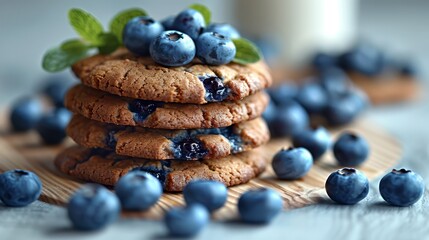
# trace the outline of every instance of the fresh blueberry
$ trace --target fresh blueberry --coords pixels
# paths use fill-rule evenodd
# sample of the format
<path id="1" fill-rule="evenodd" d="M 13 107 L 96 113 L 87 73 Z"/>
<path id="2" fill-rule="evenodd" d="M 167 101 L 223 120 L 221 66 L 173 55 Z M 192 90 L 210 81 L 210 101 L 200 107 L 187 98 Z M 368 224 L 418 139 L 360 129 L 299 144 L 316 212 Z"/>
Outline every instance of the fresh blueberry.
<path id="1" fill-rule="evenodd" d="M 195 41 L 203 31 L 206 26 L 205 21 L 203 15 L 199 12 L 193 9 L 187 9 L 178 14 L 174 20 L 173 25 L 174 29 L 182 32 L 186 34 Z"/>
<path id="2" fill-rule="evenodd" d="M 396 206 L 405 207 L 410 206 L 417 202 L 422 196 L 424 192 L 425 186 L 424 182 L 421 176 L 409 170 L 403 169 L 398 170 L 394 169 L 382 178 L 379 185 L 379 190 L 381 195 L 386 202 L 392 205 Z"/>
<path id="3" fill-rule="evenodd" d="M 204 87 L 206 91 L 205 97 L 206 101 L 211 102 L 219 102 L 225 100 L 228 96 L 230 92 L 230 89 L 225 86 L 222 79 L 216 76 L 200 76 L 199 78 L 203 83 Z"/>
<path id="4" fill-rule="evenodd" d="M 352 133 L 347 132 L 344 133 L 338 138 L 333 147 L 333 152 L 338 163 L 343 166 L 358 166 L 362 164 L 368 157 L 370 149 L 367 142 L 364 138 Z"/>
<path id="5" fill-rule="evenodd" d="M 281 212 L 283 206 L 283 202 L 281 196 L 275 191 L 271 189 L 267 188 L 261 188 L 254 190 L 250 190 L 241 195 L 238 201 L 238 209 L 241 220 L 247 223 L 264 224 L 269 222 L 277 215 Z"/>
<path id="6" fill-rule="evenodd" d="M 131 19 L 125 26 L 123 32 L 123 40 L 124 46 L 132 52 L 139 55 L 145 56 L 149 55 L 149 48 L 152 41 L 157 37 L 164 31 L 164 27 L 160 23 L 156 21 L 152 18 L 147 16 L 141 16 Z"/>
<path id="7" fill-rule="evenodd" d="M 192 39 L 187 35 L 181 32 L 177 31 L 165 31 L 160 35 L 153 40 L 150 46 L 150 54 L 153 60 L 158 63 L 162 65 L 174 67 L 179 66 L 185 65 L 189 63 L 194 59 L 196 52 L 196 48 L 194 43 Z"/>
<path id="8" fill-rule="evenodd" d="M 306 175 L 313 165 L 313 158 L 311 154 L 307 149 L 303 148 L 291 148 L 287 149 L 283 149 L 278 152 L 273 158 L 272 163 L 272 167 L 278 178 L 288 180 L 293 180 L 298 179 Z"/>
<path id="9" fill-rule="evenodd" d="M 336 66 L 337 60 L 336 56 L 322 52 L 317 52 L 313 57 L 312 62 L 311 62 L 313 67 L 320 71 L 323 70 L 331 68 Z"/>
<path id="10" fill-rule="evenodd" d="M 318 78 L 321 85 L 325 90 L 329 97 L 330 96 L 336 96 L 344 94 L 350 89 L 351 83 L 350 79 L 348 77 L 344 71 L 338 68 L 328 68 L 323 70 L 322 69 L 319 73 L 319 77 Z"/>
<path id="11" fill-rule="evenodd" d="M 418 70 L 415 64 L 411 61 L 405 61 L 401 63 L 399 67 L 399 71 L 402 75 L 409 76 L 416 76 L 418 74 Z"/>
<path id="12" fill-rule="evenodd" d="M 159 102 L 136 99 L 131 101 L 128 105 L 128 109 L 133 113 L 133 119 L 137 122 L 142 122 L 151 114 L 156 111 L 157 108 L 161 107 L 165 104 L 161 102 Z"/>
<path id="13" fill-rule="evenodd" d="M 275 87 L 267 89 L 268 94 L 270 95 L 271 99 L 275 104 L 276 105 L 280 105 L 289 104 L 290 101 L 295 98 L 298 92 L 298 87 L 292 83 L 283 83 Z"/>
<path id="14" fill-rule="evenodd" d="M 173 152 L 175 159 L 189 160 L 196 159 L 201 159 L 208 154 L 208 150 L 204 147 L 202 142 L 195 138 L 189 137 L 179 141 L 174 144 L 174 148 Z"/>
<path id="15" fill-rule="evenodd" d="M 56 107 L 64 107 L 64 98 L 67 92 L 75 83 L 75 82 L 67 80 L 61 79 L 53 79 L 52 81 L 48 82 L 48 83 L 43 90 L 44 94 L 49 97 Z"/>
<path id="16" fill-rule="evenodd" d="M 66 128 L 71 118 L 71 113 L 67 110 L 63 108 L 60 108 L 44 116 L 39 120 L 37 124 L 36 129 L 43 141 L 47 144 L 59 144 L 65 139 L 66 135 Z"/>
<path id="17" fill-rule="evenodd" d="M 122 208 L 128 210 L 144 210 L 148 209 L 157 202 L 163 193 L 163 189 L 160 181 L 149 173 L 141 171 L 132 171 L 120 178 L 115 187 L 115 192 L 119 199 L 121 203 Z"/>
<path id="18" fill-rule="evenodd" d="M 296 147 L 301 147 L 307 149 L 311 154 L 314 160 L 319 159 L 328 149 L 331 145 L 331 137 L 328 131 L 323 127 L 319 127 L 313 130 L 309 129 L 310 130 L 305 130 L 293 136 L 293 145 Z"/>
<path id="19" fill-rule="evenodd" d="M 352 205 L 357 203 L 363 199 L 368 195 L 369 189 L 369 183 L 367 178 L 364 174 L 357 170 L 352 168 L 344 168 L 331 173 L 326 181 L 325 186 L 326 191 L 329 197 L 334 201 L 341 204 Z"/>
<path id="20" fill-rule="evenodd" d="M 277 114 L 277 108 L 273 101 L 270 101 L 263 113 L 262 116 L 269 126 L 270 125 L 271 125 L 273 121 Z"/>
<path id="21" fill-rule="evenodd" d="M 232 39 L 240 38 L 240 34 L 237 29 L 232 26 L 232 25 L 225 23 L 211 23 L 205 30 L 205 32 L 216 32 L 225 36 Z"/>
<path id="22" fill-rule="evenodd" d="M 14 130 L 19 132 L 26 131 L 30 130 L 35 127 L 37 123 L 43 114 L 43 105 L 39 98 L 33 97 L 26 97 L 21 99 L 20 99 L 14 103 L 13 102 L 10 118 L 11 123 Z"/>
<path id="23" fill-rule="evenodd" d="M 284 103 L 284 105 L 278 107 L 278 112 L 272 122 L 269 126 L 271 133 L 274 137 L 282 137 L 289 136 L 297 134 L 303 130 L 307 129 L 309 125 L 309 117 L 307 113 L 302 106 L 297 103 L 293 101 L 289 101 L 289 103 Z"/>
<path id="24" fill-rule="evenodd" d="M 69 217 L 75 229 L 88 231 L 101 229 L 118 219 L 121 209 L 120 202 L 116 195 L 103 186 L 96 184 L 86 184 L 73 194 L 73 195 L 69 201 L 67 207 Z"/>
<path id="25" fill-rule="evenodd" d="M 0 175 L 0 199 L 6 206 L 17 207 L 21 207 L 26 206 L 38 199 L 42 191 L 42 184 L 38 176 L 31 172 L 24 170 L 15 169 L 17 170 L 13 170 L 7 171 Z"/>
<path id="26" fill-rule="evenodd" d="M 365 95 L 358 94 L 354 91 L 349 91 L 348 93 L 336 96 L 331 96 L 325 111 L 324 110 L 324 115 L 329 124 L 336 126 L 343 125 L 350 123 L 357 118 L 357 117 L 362 111 L 365 107 L 367 103 L 363 96 Z"/>
<path id="27" fill-rule="evenodd" d="M 302 85 L 297 94 L 296 99 L 304 108 L 310 114 L 316 114 L 320 113 L 324 111 L 328 103 L 328 97 L 326 92 L 319 84 L 311 82 L 312 83 L 307 83 L 303 85 Z"/>
<path id="28" fill-rule="evenodd" d="M 209 213 L 207 209 L 201 205 L 197 204 L 193 204 L 185 207 L 176 207 L 172 208 L 165 214 L 164 221 L 171 237 L 191 237 L 197 234 L 206 226 L 209 221 Z"/>
<path id="29" fill-rule="evenodd" d="M 206 32 L 201 34 L 196 41 L 196 55 L 203 63 L 211 65 L 221 65 L 226 64 L 232 61 L 235 56 L 236 52 L 236 48 L 234 44 L 231 39 L 223 35 L 216 32 Z"/>
<path id="30" fill-rule="evenodd" d="M 183 191 L 184 198 L 187 205 L 191 205 L 197 203 L 202 205 L 208 209 L 211 212 L 220 208 L 224 205 L 227 199 L 227 189 L 224 184 L 216 181 L 206 180 L 197 180 L 191 182 L 187 184 Z"/>
<path id="31" fill-rule="evenodd" d="M 166 18 L 161 21 L 161 23 L 166 31 L 169 30 L 174 30 L 174 25 L 173 27 L 175 16 L 170 16 Z"/>
<path id="32" fill-rule="evenodd" d="M 386 65 L 386 57 L 383 52 L 373 46 L 365 43 L 361 43 L 356 46 L 348 52 L 340 56 L 339 61 L 341 66 L 345 69 L 351 71 L 355 71 L 368 76 L 374 76 L 380 74 L 384 69 Z"/>

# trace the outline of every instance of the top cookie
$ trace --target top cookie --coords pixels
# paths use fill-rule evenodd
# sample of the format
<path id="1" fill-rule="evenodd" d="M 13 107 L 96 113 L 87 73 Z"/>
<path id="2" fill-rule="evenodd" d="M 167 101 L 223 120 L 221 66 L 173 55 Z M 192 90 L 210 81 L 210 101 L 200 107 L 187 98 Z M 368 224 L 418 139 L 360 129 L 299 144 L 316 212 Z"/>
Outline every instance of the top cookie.
<path id="1" fill-rule="evenodd" d="M 218 66 L 204 65 L 196 60 L 185 66 L 170 68 L 158 65 L 150 57 L 137 57 L 124 49 L 120 49 L 110 55 L 96 55 L 75 63 L 71 68 L 84 85 L 117 95 L 138 99 L 169 102 L 201 104 L 226 100 L 240 100 L 271 85 L 272 80 L 267 67 L 263 61 L 254 64 L 242 65 L 234 63 Z"/>

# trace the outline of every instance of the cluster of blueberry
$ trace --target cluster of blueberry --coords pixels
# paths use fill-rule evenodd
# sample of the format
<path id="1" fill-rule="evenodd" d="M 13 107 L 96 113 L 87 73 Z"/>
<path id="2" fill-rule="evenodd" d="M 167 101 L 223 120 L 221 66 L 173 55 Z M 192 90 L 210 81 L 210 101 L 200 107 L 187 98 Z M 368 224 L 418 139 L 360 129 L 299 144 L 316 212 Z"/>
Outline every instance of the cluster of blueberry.
<path id="1" fill-rule="evenodd" d="M 310 124 L 310 117 L 314 117 L 321 120 L 325 119 L 328 124 L 336 126 L 350 123 L 367 107 L 368 103 L 366 95 L 362 92 L 353 87 L 350 81 L 344 72 L 339 69 L 331 69 L 322 73 L 316 78 L 309 79 L 299 86 L 292 83 L 283 83 L 275 88 L 267 89 L 272 101 L 263 115 L 269 126 L 274 137 L 280 137 L 296 135 L 300 132 L 308 128 Z"/>
<path id="2" fill-rule="evenodd" d="M 10 114 L 10 122 L 15 132 L 23 132 L 35 129 L 39 134 L 44 143 L 49 144 L 59 144 L 65 139 L 66 135 L 65 129 L 71 118 L 71 114 L 68 110 L 64 108 L 63 103 L 64 96 L 71 85 L 64 81 L 51 81 L 42 92 L 42 96 L 31 96 L 18 99 L 12 106 Z M 50 101 L 43 101 L 43 97 L 47 97 Z"/>
<path id="3" fill-rule="evenodd" d="M 115 194 L 99 184 L 86 184 L 73 195 L 68 204 L 68 215 L 75 228 L 81 230 L 93 230 L 100 229 L 118 219 L 121 209 L 129 211 L 136 211 L 147 210 L 159 200 L 163 192 L 160 182 L 152 175 L 143 171 L 136 170 L 129 173 L 121 178 L 115 187 Z M 197 180 L 191 182 L 184 188 L 183 195 L 187 206 L 171 208 L 165 215 L 164 222 L 171 236 L 180 237 L 189 237 L 197 234 L 209 222 L 210 214 L 225 205 L 228 193 L 227 188 L 220 182 L 205 180 Z M 248 191 L 241 196 L 238 203 L 238 208 L 240 216 L 243 222 L 254 223 L 267 223 L 273 219 L 281 210 L 283 204 L 280 195 L 276 192 L 270 189 L 261 189 Z M 253 206 L 259 206 L 257 209 Z"/>
<path id="4" fill-rule="evenodd" d="M 219 65 L 226 64 L 232 61 L 236 54 L 236 47 L 232 39 L 241 37 L 236 29 L 228 24 L 224 24 L 212 23 L 206 27 L 206 21 L 203 16 L 199 11 L 192 9 L 187 9 L 176 15 L 159 22 L 150 17 L 146 16 L 135 17 L 126 24 L 123 33 L 123 40 L 124 46 L 132 52 L 141 56 L 146 56 L 150 55 L 154 61 L 162 65 L 169 66 L 181 66 L 189 63 L 196 57 L 206 64 L 213 65 Z"/>
<path id="5" fill-rule="evenodd" d="M 345 69 L 343 70 L 356 72 L 371 77 L 380 75 L 386 72 L 396 72 L 403 75 L 412 76 L 416 75 L 417 70 L 414 64 L 410 61 L 399 61 L 394 59 L 380 49 L 377 48 L 370 44 L 363 42 L 361 42 L 349 50 L 339 55 L 334 55 L 321 52 L 317 53 L 313 58 L 312 63 L 313 67 L 320 71 L 335 67 Z"/>

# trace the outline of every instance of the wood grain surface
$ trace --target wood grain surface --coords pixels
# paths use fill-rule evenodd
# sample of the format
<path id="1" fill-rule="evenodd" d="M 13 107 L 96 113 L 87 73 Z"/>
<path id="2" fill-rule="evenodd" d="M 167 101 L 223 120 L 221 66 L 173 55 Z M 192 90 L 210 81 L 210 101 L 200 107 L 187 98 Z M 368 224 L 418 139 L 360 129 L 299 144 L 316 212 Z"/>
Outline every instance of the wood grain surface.
<path id="1" fill-rule="evenodd" d="M 4 130 L 0 138 L 0 170 L 3 171 L 18 168 L 34 171 L 41 179 L 44 187 L 41 200 L 50 203 L 62 205 L 66 203 L 71 195 L 83 182 L 69 177 L 59 172 L 53 164 L 54 157 L 60 151 L 73 143 L 69 140 L 61 146 L 51 147 L 41 144 L 35 133 L 19 134 L 11 134 Z M 323 187 L 327 176 L 333 171 L 339 168 L 335 163 L 332 153 L 328 153 L 316 163 L 307 176 L 299 180 L 293 181 L 285 181 L 276 179 L 270 165 L 260 177 L 242 185 L 229 188 L 229 196 L 226 206 L 216 212 L 214 218 L 223 220 L 232 219 L 236 216 L 236 203 L 240 195 L 247 190 L 252 188 L 269 187 L 278 191 L 284 199 L 284 208 L 289 209 L 301 207 L 316 203 L 322 199 L 325 193 Z M 332 130 L 334 137 L 342 131 L 347 130 L 353 131 L 362 135 L 369 141 L 371 148 L 370 159 L 360 168 L 371 180 L 396 164 L 401 155 L 401 148 L 396 141 L 382 130 L 370 122 L 360 121 L 345 128 Z M 163 212 L 170 207 L 184 204 L 182 194 L 165 193 L 157 205 L 145 212 L 126 213 L 127 216 L 131 216 L 158 219 L 163 216 Z M 264 150 L 270 157 L 283 147 L 287 147 L 291 144 L 288 139 L 277 139 L 271 141 L 268 145 L 264 146 Z"/>

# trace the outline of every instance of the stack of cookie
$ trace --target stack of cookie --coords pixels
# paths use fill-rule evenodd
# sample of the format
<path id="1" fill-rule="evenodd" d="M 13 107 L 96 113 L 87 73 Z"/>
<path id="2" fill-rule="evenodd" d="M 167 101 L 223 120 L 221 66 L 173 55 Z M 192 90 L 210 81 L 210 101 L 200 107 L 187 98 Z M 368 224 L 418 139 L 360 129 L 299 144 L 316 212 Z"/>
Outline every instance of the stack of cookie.
<path id="1" fill-rule="evenodd" d="M 82 83 L 71 89 L 66 96 L 65 105 L 75 114 L 67 129 L 68 135 L 79 145 L 67 149 L 56 158 L 56 165 L 62 172 L 83 180 L 109 185 L 115 185 L 119 178 L 128 172 L 137 169 L 149 172 L 158 178 L 163 184 L 166 191 L 181 191 L 187 183 L 195 179 L 208 179 L 220 181 L 228 186 L 244 183 L 255 177 L 264 170 L 267 162 L 265 157 L 258 148 L 269 140 L 269 131 L 261 115 L 270 100 L 263 90 L 271 84 L 271 78 L 264 62 L 246 65 L 232 63 L 219 66 L 208 66 L 195 61 L 185 66 L 173 68 L 164 67 L 157 64 L 149 57 L 137 57 L 123 48 L 110 55 L 97 55 L 80 61 L 73 66 L 73 71 Z"/>

